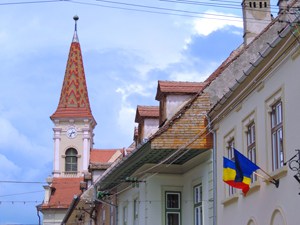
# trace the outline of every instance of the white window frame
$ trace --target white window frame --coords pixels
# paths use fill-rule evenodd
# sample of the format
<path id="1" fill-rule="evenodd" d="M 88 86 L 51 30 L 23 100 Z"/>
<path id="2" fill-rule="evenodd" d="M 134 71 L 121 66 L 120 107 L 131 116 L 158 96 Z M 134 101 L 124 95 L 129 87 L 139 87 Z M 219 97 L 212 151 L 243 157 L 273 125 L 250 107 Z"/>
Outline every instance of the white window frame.
<path id="1" fill-rule="evenodd" d="M 128 221 L 128 209 L 127 205 L 125 206 L 123 206 L 123 225 L 127 225 Z"/>
<path id="2" fill-rule="evenodd" d="M 257 162 L 256 144 L 256 125 L 254 120 L 253 120 L 247 124 L 246 129 L 246 134 L 247 152 L 247 156 L 252 162 L 256 164 Z M 257 176 L 253 173 L 251 176 L 251 181 L 252 183 L 256 181 L 257 180 Z"/>
<path id="3" fill-rule="evenodd" d="M 282 167 L 283 167 L 284 159 L 283 135 L 283 114 L 282 101 L 280 100 L 271 106 L 271 111 L 270 115 L 271 119 L 271 138 L 272 158 L 272 170 L 274 171 Z"/>
<path id="4" fill-rule="evenodd" d="M 169 223 L 169 219 L 168 215 L 174 214 L 172 215 L 178 215 L 178 225 L 181 225 L 181 192 L 177 191 L 166 191 L 165 194 L 165 211 L 166 225 L 174 225 Z M 174 207 L 173 207 L 168 204 L 169 198 L 167 197 L 171 195 L 173 195 L 177 196 L 177 202 Z M 177 204 L 177 208 L 176 206 Z"/>
<path id="5" fill-rule="evenodd" d="M 110 205 L 112 206 L 109 206 L 110 210 L 110 225 L 113 225 L 114 223 L 114 206 Z M 113 204 L 113 201 L 111 201 L 111 204 Z"/>
<path id="6" fill-rule="evenodd" d="M 266 131 L 268 135 L 267 143 L 268 145 L 268 163 L 269 161 L 268 167 L 271 171 L 275 171 L 279 169 L 284 166 L 283 163 L 285 157 L 284 142 L 284 120 L 285 122 L 284 113 L 284 86 L 281 86 L 275 91 L 265 100 L 266 114 L 266 118 L 268 118 L 267 123 Z M 280 104 L 280 112 L 276 114 L 276 108 L 277 104 Z M 278 133 L 276 138 L 276 129 Z M 277 138 L 277 143 L 275 142 Z M 277 147 L 280 146 L 280 149 Z"/>
<path id="7" fill-rule="evenodd" d="M 137 225 L 138 225 L 139 215 L 139 202 L 138 198 L 135 198 L 133 202 L 133 217 L 134 223 L 132 224 Z"/>
<path id="8" fill-rule="evenodd" d="M 227 140 L 227 148 L 226 146 L 227 151 L 227 155 L 226 157 L 231 160 L 233 161 L 235 160 L 234 158 L 234 154 L 235 140 L 233 136 Z M 231 196 L 237 193 L 236 188 L 235 188 L 231 186 L 227 185 L 228 187 L 228 192 L 227 190 L 228 196 Z"/>
<path id="9" fill-rule="evenodd" d="M 203 199 L 203 188 L 202 183 L 198 184 L 199 185 L 194 186 L 194 225 L 203 225 L 203 203 L 202 205 Z"/>

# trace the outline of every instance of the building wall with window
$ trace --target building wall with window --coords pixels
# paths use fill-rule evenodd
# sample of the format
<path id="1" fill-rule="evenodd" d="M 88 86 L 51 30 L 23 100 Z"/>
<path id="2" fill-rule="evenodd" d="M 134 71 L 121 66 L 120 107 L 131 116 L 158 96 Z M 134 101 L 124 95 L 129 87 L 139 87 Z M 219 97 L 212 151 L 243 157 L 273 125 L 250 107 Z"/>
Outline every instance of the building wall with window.
<path id="1" fill-rule="evenodd" d="M 297 201 L 300 185 L 294 178 L 295 172 L 291 170 L 283 163 L 296 154 L 295 149 L 300 149 L 299 134 L 300 121 L 297 116 L 300 109 L 300 91 L 299 86 L 300 78 L 299 74 L 300 56 L 299 42 L 288 34 L 287 37 L 283 38 L 269 55 L 262 60 L 243 82 L 239 83 L 235 90 L 232 89 L 230 94 L 220 107 L 210 114 L 215 134 L 215 147 L 217 158 L 217 224 L 222 225 L 226 224 L 239 225 L 254 225 L 263 224 L 268 225 L 283 224 L 299 224 L 297 217 Z M 231 150 L 232 146 L 254 162 L 274 178 L 279 179 L 279 188 L 259 176 L 254 177 L 250 186 L 250 190 L 245 197 L 240 190 L 232 188 L 222 181 L 223 161 L 223 156 L 234 160 Z M 259 170 L 257 172 L 267 178 L 266 174 Z"/>
<path id="2" fill-rule="evenodd" d="M 187 224 L 194 225 L 201 225 L 203 224 L 212 225 L 213 207 L 212 164 L 212 152 L 208 151 L 197 158 L 197 166 L 192 167 L 183 173 L 171 174 L 167 173 L 149 174 L 145 178 L 145 182 L 141 182 L 138 187 L 130 187 L 119 194 L 117 198 L 118 206 L 118 225 L 134 224 L 135 225 L 153 224 L 170 225 L 183 225 Z"/>

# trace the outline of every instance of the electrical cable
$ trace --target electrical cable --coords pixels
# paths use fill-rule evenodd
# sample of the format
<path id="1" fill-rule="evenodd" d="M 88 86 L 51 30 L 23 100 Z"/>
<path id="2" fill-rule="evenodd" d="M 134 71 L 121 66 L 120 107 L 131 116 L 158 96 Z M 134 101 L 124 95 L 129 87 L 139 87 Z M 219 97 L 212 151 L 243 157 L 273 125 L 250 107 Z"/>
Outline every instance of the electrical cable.
<path id="1" fill-rule="evenodd" d="M 199 18 L 204 18 L 213 20 L 234 21 L 240 22 L 242 19 L 242 17 L 233 15 L 223 14 L 219 14 L 200 12 L 191 11 L 185 10 L 181 10 L 166 8 L 153 6 L 136 4 L 126 3 L 116 1 L 102 0 L 97 0 L 95 1 L 100 2 L 118 5 L 123 5 L 131 7 L 139 7 L 137 8 L 133 8 L 123 7 L 108 5 L 98 4 L 92 3 L 88 3 L 74 0 L 70 0 L 69 2 L 74 3 L 86 5 L 90 5 L 102 7 L 118 9 L 134 11 L 141 12 L 153 13 L 155 14 L 170 15 L 186 17 Z M 255 21 L 255 23 L 268 23 L 271 21 L 267 20 L 266 21 L 262 20 L 258 21 L 254 19 L 250 18 L 249 17 L 249 21 Z M 148 10 L 138 9 L 139 8 L 143 8 L 150 9 L 162 10 L 163 12 L 159 11 Z M 177 13 L 171 13 L 168 11 L 175 12 Z M 184 14 L 177 14 L 179 13 L 186 13 Z M 208 17 L 211 16 L 213 17 Z"/>
<path id="2" fill-rule="evenodd" d="M 32 4 L 48 3 L 53 3 L 58 2 L 69 1 L 67 0 L 43 0 L 41 1 L 34 1 L 18 2 L 10 2 L 0 3 L 0 5 L 17 5 Z"/>
<path id="3" fill-rule="evenodd" d="M 116 1 L 102 0 L 97 0 L 95 1 L 102 2 L 116 4 L 130 6 L 132 6 L 140 8 L 156 9 L 157 10 L 170 11 L 184 13 L 197 14 L 203 14 L 211 16 L 220 16 L 219 14 L 207 13 L 203 13 L 192 11 L 185 10 L 181 10 L 166 8 L 153 6 L 143 5 L 127 3 L 120 2 Z M 229 15 L 226 17 L 235 18 L 240 18 L 239 16 L 235 16 Z"/>
<path id="4" fill-rule="evenodd" d="M 0 180 L 0 183 L 8 183 L 23 184 L 44 184 L 47 182 L 33 181 L 14 181 L 10 180 L 12 181 L 4 180 Z"/>
<path id="5" fill-rule="evenodd" d="M 73 0 L 46 0 L 42 1 L 38 1 L 16 2 L 12 2 L 0 3 L 0 5 L 9 5 L 41 3 L 66 2 L 76 4 L 88 5 L 115 9 L 126 10 L 140 12 L 150 13 L 155 14 L 168 15 L 185 17 L 198 18 L 204 18 L 212 20 L 217 20 L 236 21 L 240 22 L 242 18 L 238 16 L 232 15 L 224 15 L 209 13 L 198 12 L 186 10 L 182 10 L 153 6 L 127 3 L 115 1 L 101 0 L 94 0 L 96 1 L 111 4 L 115 4 L 129 6 L 130 8 L 126 7 L 122 7 L 110 5 L 106 5 L 86 2 Z M 214 3 L 216 7 L 219 6 L 223 8 L 225 7 L 220 4 Z M 264 21 L 262 20 L 257 23 L 267 23 L 270 21 Z M 173 0 L 161 0 L 167 2 L 167 1 L 171 2 Z M 182 3 L 182 1 L 173 1 L 177 3 Z M 249 21 L 253 20 L 249 17 Z M 161 10 L 159 11 L 152 11 L 154 10 Z M 138 9 L 140 8 L 146 8 L 144 9 Z M 148 8 L 150 10 L 144 10 Z M 183 13 L 185 14 L 178 14 Z M 206 17 L 211 16 L 213 17 Z"/>
<path id="6" fill-rule="evenodd" d="M 41 191 L 34 191 L 28 192 L 18 193 L 12 194 L 0 195 L 0 197 L 4 197 L 13 196 L 19 195 L 30 194 L 35 193 L 44 192 L 44 190 L 39 190 Z"/>
<path id="7" fill-rule="evenodd" d="M 135 175 L 139 175 L 144 174 L 152 169 L 153 169 L 158 166 L 162 164 L 166 161 L 170 158 L 170 156 L 166 158 L 168 159 L 166 160 L 165 159 L 158 163 L 153 166 L 152 167 L 138 173 Z M 205 131 L 203 132 L 206 132 L 206 129 L 210 126 L 213 121 L 214 123 L 214 119 L 215 120 L 220 116 L 216 116 L 206 127 L 207 128 L 203 130 Z M 174 155 L 181 150 L 181 147 L 179 148 L 172 154 L 170 155 L 172 156 Z M 292 46 L 295 42 L 299 42 L 298 41 L 295 37 L 295 41 L 292 42 L 287 49 L 291 48 L 289 47 Z M 190 139 L 189 143 L 190 141 L 194 142 L 192 140 L 197 137 L 198 134 L 200 138 L 201 136 L 200 131 L 194 138 Z M 284 52 L 280 54 L 279 58 L 286 53 Z M 176 158 L 176 160 L 174 160 L 170 163 L 172 163 L 177 160 L 179 158 Z M 210 134 L 208 132 L 205 136 L 206 137 L 208 135 Z M 223 112 L 225 109 L 222 110 L 222 111 Z M 189 145 L 187 142 L 187 146 Z M 250 83 L 248 86 L 251 85 Z M 237 104 L 240 103 L 239 101 Z M 283 48 L 283 46 L 280 47 Z M 278 60 L 277 58 L 276 62 Z M 127 186 L 126 190 L 128 188 Z M 200 92 L 199 94 L 201 94 Z"/>

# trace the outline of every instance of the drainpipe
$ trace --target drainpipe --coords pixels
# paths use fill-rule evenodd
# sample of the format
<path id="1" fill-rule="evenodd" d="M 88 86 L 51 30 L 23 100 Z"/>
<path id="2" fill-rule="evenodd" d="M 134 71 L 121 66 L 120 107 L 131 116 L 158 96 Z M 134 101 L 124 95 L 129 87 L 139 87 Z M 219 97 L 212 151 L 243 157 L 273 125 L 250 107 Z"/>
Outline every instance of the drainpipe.
<path id="1" fill-rule="evenodd" d="M 208 122 L 208 128 L 209 132 L 213 134 L 213 169 L 213 202 L 213 225 L 217 225 L 217 181 L 217 165 L 216 161 L 217 155 L 216 149 L 217 151 L 216 144 L 216 131 L 212 129 L 211 119 L 210 118 L 208 114 L 205 115 L 205 116 Z"/>
<path id="2" fill-rule="evenodd" d="M 217 163 L 215 162 L 217 162 L 216 158 L 217 158 L 216 136 L 216 132 L 215 130 L 211 131 L 213 132 L 213 225 L 217 225 Z"/>
<path id="3" fill-rule="evenodd" d="M 118 198 L 116 194 L 116 207 L 115 205 L 116 212 L 116 214 L 115 223 L 116 221 L 115 225 L 118 225 L 118 202 L 117 204 Z"/>
<path id="4" fill-rule="evenodd" d="M 96 202 L 108 205 L 115 208 L 116 211 L 115 224 L 116 225 L 118 224 L 118 212 L 117 195 L 116 196 L 116 203 L 114 204 L 105 201 L 97 198 L 97 186 L 95 186 L 94 189 L 94 202 Z"/>
<path id="5" fill-rule="evenodd" d="M 36 206 L 37 214 L 39 223 L 37 224 L 41 225 L 41 219 L 39 213 L 39 208 L 37 208 L 41 205 L 37 205 L 39 206 Z"/>

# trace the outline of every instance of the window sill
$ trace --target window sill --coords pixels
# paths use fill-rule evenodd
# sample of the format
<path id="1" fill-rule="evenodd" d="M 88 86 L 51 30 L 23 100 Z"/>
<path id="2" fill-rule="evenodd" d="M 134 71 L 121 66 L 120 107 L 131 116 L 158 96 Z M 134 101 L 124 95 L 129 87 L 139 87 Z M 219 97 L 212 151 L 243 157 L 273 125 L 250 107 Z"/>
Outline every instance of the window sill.
<path id="1" fill-rule="evenodd" d="M 222 203 L 225 207 L 226 206 L 233 203 L 237 202 L 239 197 L 239 192 L 238 190 L 235 194 L 229 197 L 228 197 L 221 202 L 221 205 Z"/>
<path id="2" fill-rule="evenodd" d="M 257 192 L 260 188 L 260 186 L 261 186 L 259 181 L 258 180 L 256 181 L 250 185 L 250 188 L 246 196 L 245 197 L 253 193 Z"/>
<path id="3" fill-rule="evenodd" d="M 271 177 L 275 179 L 279 179 L 287 175 L 288 170 L 287 166 L 284 166 L 276 170 L 271 173 L 270 174 Z M 271 179 L 270 179 L 266 181 L 267 184 L 271 184 Z"/>

